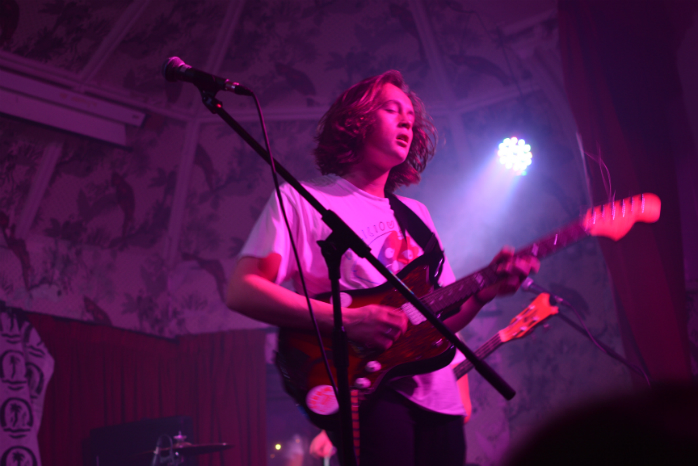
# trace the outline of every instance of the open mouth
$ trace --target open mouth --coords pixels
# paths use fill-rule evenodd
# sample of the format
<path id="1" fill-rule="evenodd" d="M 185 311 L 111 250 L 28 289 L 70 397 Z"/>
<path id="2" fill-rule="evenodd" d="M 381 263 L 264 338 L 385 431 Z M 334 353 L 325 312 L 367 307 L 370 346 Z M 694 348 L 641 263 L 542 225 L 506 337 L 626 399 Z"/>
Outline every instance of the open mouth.
<path id="1" fill-rule="evenodd" d="M 398 139 L 396 140 L 402 142 L 406 145 L 408 145 L 409 141 L 409 137 L 406 135 L 398 135 L 396 139 Z"/>

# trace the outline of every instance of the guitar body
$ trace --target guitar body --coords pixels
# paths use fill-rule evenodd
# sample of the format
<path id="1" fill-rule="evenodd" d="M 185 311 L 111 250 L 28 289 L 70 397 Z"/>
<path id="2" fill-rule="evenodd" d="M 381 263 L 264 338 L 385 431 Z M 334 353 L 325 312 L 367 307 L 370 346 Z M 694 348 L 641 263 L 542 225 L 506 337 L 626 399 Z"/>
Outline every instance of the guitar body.
<path id="1" fill-rule="evenodd" d="M 454 357 L 455 349 L 428 321 L 415 325 L 409 321 L 407 331 L 386 351 L 369 351 L 351 343 L 349 350 L 349 365 L 348 372 L 351 389 L 357 389 L 361 400 L 367 399 L 384 383 L 397 377 L 431 372 L 448 365 Z M 334 399 L 315 333 L 311 331 L 282 328 L 279 333 L 278 349 L 276 364 L 283 377 L 285 389 L 306 411 L 312 421 L 321 428 L 327 428 L 338 420 L 338 412 L 332 410 Z M 386 283 L 376 288 L 342 292 L 341 298 L 344 307 L 355 308 L 371 304 L 378 304 L 399 308 L 407 302 L 402 295 Z M 420 298 L 433 290 L 429 280 L 429 268 L 426 260 L 421 256 L 405 267 L 397 276 Z M 334 378 L 337 378 L 332 356 L 332 339 L 324 337 L 323 343 Z M 330 303 L 330 293 L 315 297 Z M 333 398 L 330 407 L 325 404 L 329 395 Z"/>

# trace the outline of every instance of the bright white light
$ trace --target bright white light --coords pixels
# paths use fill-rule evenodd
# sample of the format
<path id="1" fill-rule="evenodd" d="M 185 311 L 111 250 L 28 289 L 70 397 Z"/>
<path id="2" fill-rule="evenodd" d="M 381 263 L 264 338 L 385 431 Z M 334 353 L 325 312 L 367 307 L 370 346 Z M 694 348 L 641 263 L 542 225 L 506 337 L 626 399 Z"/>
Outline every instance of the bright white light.
<path id="1" fill-rule="evenodd" d="M 531 146 L 523 140 L 516 137 L 504 139 L 502 143 L 499 144 L 498 154 L 500 164 L 504 165 L 507 169 L 512 169 L 519 175 L 525 175 L 527 167 L 532 164 L 532 159 Z"/>
<path id="2" fill-rule="evenodd" d="M 277 443 L 276 445 L 275 443 L 275 449 L 277 450 L 281 450 L 282 447 L 281 444 Z"/>

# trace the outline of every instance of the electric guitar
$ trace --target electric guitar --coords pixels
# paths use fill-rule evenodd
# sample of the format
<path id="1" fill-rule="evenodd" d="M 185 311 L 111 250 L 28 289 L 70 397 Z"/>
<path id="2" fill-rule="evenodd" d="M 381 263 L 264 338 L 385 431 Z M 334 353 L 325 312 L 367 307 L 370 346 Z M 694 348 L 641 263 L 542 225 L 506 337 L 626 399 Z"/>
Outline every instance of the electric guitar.
<path id="1" fill-rule="evenodd" d="M 343 307 L 360 307 L 370 304 L 380 304 L 400 308 L 409 318 L 408 330 L 386 351 L 372 351 L 351 343 L 349 351 L 349 373 L 351 389 L 357 391 L 360 401 L 368 399 L 384 382 L 397 377 L 431 372 L 448 365 L 454 356 L 455 349 L 401 294 L 387 283 L 371 289 L 347 291 L 340 293 Z M 325 429 L 337 420 L 338 405 L 327 375 L 315 333 L 311 331 L 282 328 L 279 334 L 276 364 L 283 378 L 285 389 L 305 410 L 314 424 Z M 515 253 L 517 257 L 527 255 L 542 258 L 588 236 L 602 236 L 615 240 L 622 238 L 636 222 L 656 223 L 660 214 L 660 200 L 655 194 L 646 193 L 589 209 L 581 219 Z M 423 254 L 399 272 L 398 276 L 435 316 L 444 319 L 458 310 L 461 304 L 474 294 L 500 280 L 494 267 L 490 265 L 447 286 L 434 290 L 429 279 L 429 266 Z M 333 374 L 331 338 L 322 338 Z M 317 299 L 330 301 L 330 294 L 323 294 Z"/>

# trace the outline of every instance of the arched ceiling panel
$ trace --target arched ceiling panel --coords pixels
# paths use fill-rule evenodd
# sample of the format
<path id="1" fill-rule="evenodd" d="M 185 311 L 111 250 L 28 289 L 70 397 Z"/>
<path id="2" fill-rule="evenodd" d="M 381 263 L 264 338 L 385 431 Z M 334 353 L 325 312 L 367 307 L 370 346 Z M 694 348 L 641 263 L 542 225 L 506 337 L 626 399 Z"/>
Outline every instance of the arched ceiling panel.
<path id="1" fill-rule="evenodd" d="M 320 5 L 316 2 L 306 1 L 292 2 L 270 1 L 266 2 L 246 2 L 219 74 L 241 82 L 256 90 L 264 106 L 297 107 L 326 107 L 349 85 L 363 78 L 391 69 L 400 69 L 415 89 L 424 91 L 424 97 L 428 99 L 435 84 L 433 79 L 410 12 L 406 7 L 387 2 L 330 2 Z M 250 102 L 240 99 L 235 105 L 249 106 Z"/>
<path id="2" fill-rule="evenodd" d="M 2 50 L 57 68 L 73 72 L 78 74 L 92 57 L 99 47 L 102 41 L 118 20 L 121 14 L 130 4 L 131 0 L 119 0 L 92 2 L 56 0 L 52 1 L 40 0 L 23 0 L 18 3 L 10 1 L 3 5 L 3 17 Z"/>
<path id="3" fill-rule="evenodd" d="M 465 100 L 476 95 L 494 92 L 494 88 L 506 88 L 531 78 L 524 71 L 517 56 L 505 46 L 505 38 L 489 16 L 458 2 L 436 3 L 426 10 L 438 49 L 436 52 L 443 63 L 447 79 L 445 85 L 449 86 L 449 90 L 458 100 Z"/>
<path id="4" fill-rule="evenodd" d="M 95 82 L 108 87 L 125 89 L 132 95 L 162 106 L 171 105 L 186 107 L 190 105 L 192 90 L 188 87 L 186 92 L 182 92 L 183 86 L 179 84 L 165 85 L 160 66 L 168 56 L 177 55 L 187 58 L 189 64 L 195 67 L 202 68 L 206 65 L 208 52 L 214 43 L 223 20 L 222 11 L 226 11 L 229 2 L 222 0 L 209 0 L 205 2 L 181 1 L 168 2 L 158 1 L 150 2 L 128 33 L 115 49 L 111 57 L 95 75 Z"/>

